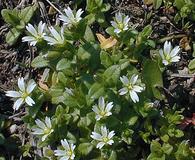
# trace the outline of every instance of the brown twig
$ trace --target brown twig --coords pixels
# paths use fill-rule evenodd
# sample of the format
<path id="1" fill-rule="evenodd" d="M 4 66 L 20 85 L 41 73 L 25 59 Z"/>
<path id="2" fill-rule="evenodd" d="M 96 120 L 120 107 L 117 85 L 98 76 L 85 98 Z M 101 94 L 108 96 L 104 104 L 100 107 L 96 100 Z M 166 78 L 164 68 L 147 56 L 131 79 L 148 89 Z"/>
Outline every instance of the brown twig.
<path id="1" fill-rule="evenodd" d="M 56 5 L 51 4 L 53 3 L 48 0 L 46 0 L 58 13 L 63 14 L 57 7 L 54 6 Z"/>
<path id="2" fill-rule="evenodd" d="M 180 34 L 176 35 L 173 35 L 162 38 L 156 42 L 161 43 L 162 43 L 166 41 L 168 41 L 172 39 L 182 38 L 188 36 L 185 34 Z"/>
<path id="3" fill-rule="evenodd" d="M 173 74 L 169 76 L 172 76 L 170 77 L 179 78 L 195 78 L 195 74 L 190 74 L 192 75 L 186 74 L 183 75 L 179 74 Z"/>
<path id="4" fill-rule="evenodd" d="M 27 112 L 20 112 L 18 113 L 17 113 L 13 115 L 8 117 L 8 119 L 12 119 L 19 116 L 25 115 Z"/>

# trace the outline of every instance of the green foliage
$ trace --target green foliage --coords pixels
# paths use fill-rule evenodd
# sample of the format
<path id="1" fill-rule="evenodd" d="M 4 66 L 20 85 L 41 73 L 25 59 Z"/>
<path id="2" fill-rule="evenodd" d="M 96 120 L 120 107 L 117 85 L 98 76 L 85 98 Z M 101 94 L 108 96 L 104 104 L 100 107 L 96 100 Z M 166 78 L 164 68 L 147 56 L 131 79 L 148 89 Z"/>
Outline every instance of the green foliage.
<path id="1" fill-rule="evenodd" d="M 88 19 L 88 24 L 91 24 L 96 21 L 101 24 L 105 23 L 105 19 L 104 12 L 107 12 L 110 8 L 111 7 L 109 3 L 103 3 L 103 0 L 86 0 L 87 5 L 86 6 L 86 11 L 90 13 L 86 18 Z"/>
<path id="2" fill-rule="evenodd" d="M 19 37 L 22 33 L 24 30 L 26 25 L 31 19 L 37 7 L 34 5 L 35 6 L 30 6 L 23 9 L 19 10 L 16 8 L 12 10 L 8 9 L 5 9 L 1 10 L 1 14 L 5 22 L 10 25 L 11 29 L 8 33 L 6 37 L 6 41 L 9 45 L 13 45 L 17 41 Z"/>
<path id="3" fill-rule="evenodd" d="M 109 10 L 110 5 L 100 0 L 86 0 L 86 16 L 72 26 L 66 28 L 60 32 L 60 26 L 55 26 L 56 32 L 60 33 L 62 37 L 57 36 L 56 40 L 63 39 L 62 43 L 49 44 L 45 38 L 43 43 L 37 45 L 37 51 L 39 55 L 32 60 L 31 66 L 40 70 L 40 74 L 44 71 L 39 80 L 36 91 L 31 95 L 36 102 L 34 106 L 28 106 L 26 109 L 27 114 L 22 118 L 30 131 L 38 125 L 34 123 L 36 119 L 44 120 L 46 116 L 51 118 L 52 131 L 45 140 L 42 140 L 43 135 L 48 134 L 47 125 L 44 129 L 43 134 L 38 135 L 38 147 L 45 147 L 52 146 L 44 153 L 44 158 L 49 159 L 57 159 L 53 150 L 59 149 L 63 149 L 60 143 L 62 139 L 67 139 L 69 143 L 75 144 L 76 148 L 74 151 L 77 159 L 106 159 L 110 160 L 125 159 L 137 159 L 141 158 L 149 160 L 175 160 L 192 159 L 193 155 L 189 145 L 185 139 L 185 132 L 179 126 L 183 119 L 182 112 L 176 106 L 172 107 L 168 106 L 157 106 L 154 102 L 165 101 L 165 96 L 162 91 L 163 86 L 162 71 L 166 67 L 160 66 L 158 61 L 149 54 L 151 49 L 155 49 L 156 43 L 150 37 L 153 31 L 152 25 L 147 25 L 143 29 L 138 31 L 128 25 L 128 29 L 119 33 L 114 32 L 114 28 L 103 24 L 106 24 L 104 13 Z M 3 19 L 12 26 L 7 40 L 11 45 L 17 39 L 24 30 L 25 26 L 30 20 L 34 12 L 36 6 L 31 6 L 20 11 L 16 10 L 2 10 Z M 103 49 L 94 36 L 95 34 L 92 28 L 95 21 L 98 25 L 102 25 L 104 30 L 112 37 L 104 38 L 104 42 L 110 38 L 115 39 L 116 43 L 109 48 Z M 91 135 L 94 131 L 100 133 L 103 126 L 106 126 L 110 131 L 114 131 L 113 141 L 112 145 L 106 144 L 109 139 L 103 138 L 105 144 L 102 149 L 97 149 L 98 140 L 94 140 Z M 110 111 L 110 115 L 107 117 L 104 110 L 97 114 L 102 116 L 99 120 L 94 109 L 97 104 L 100 110 L 101 106 L 100 99 L 103 97 L 105 101 L 104 109 L 108 109 L 107 105 L 113 104 L 113 108 Z M 29 157 L 32 147 L 27 144 L 20 148 L 24 156 Z M 162 5 L 162 0 L 158 0 L 153 2 L 156 10 Z M 5 141 L 3 135 L 0 135 L 0 142 L 2 145 Z M 194 65 L 191 61 L 189 65 L 190 70 L 194 70 Z M 50 37 L 48 30 L 44 30 L 45 34 Z"/>
<path id="4" fill-rule="evenodd" d="M 175 0 L 174 3 L 174 4 L 177 8 L 179 10 L 179 14 L 178 12 L 175 18 L 176 21 L 180 20 L 184 18 L 189 18 L 189 19 L 194 21 L 195 19 L 195 2 L 192 0 Z"/>

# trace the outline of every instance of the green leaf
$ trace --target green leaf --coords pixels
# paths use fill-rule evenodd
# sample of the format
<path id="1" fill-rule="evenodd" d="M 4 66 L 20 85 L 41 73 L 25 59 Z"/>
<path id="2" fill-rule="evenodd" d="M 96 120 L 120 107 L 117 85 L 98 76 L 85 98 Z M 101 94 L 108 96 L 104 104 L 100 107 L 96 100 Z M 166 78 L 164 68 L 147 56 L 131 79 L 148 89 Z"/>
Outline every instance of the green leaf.
<path id="1" fill-rule="evenodd" d="M 141 33 L 142 38 L 143 37 L 147 37 L 146 38 L 151 35 L 153 30 L 152 31 L 152 26 L 151 25 L 147 25 L 146 28 L 145 26 Z"/>
<path id="2" fill-rule="evenodd" d="M 164 98 L 161 93 L 157 87 L 163 87 L 162 73 L 161 72 L 159 67 L 157 63 L 151 60 L 146 60 L 143 68 L 143 72 L 142 73 L 144 82 L 146 85 L 146 91 L 147 93 L 151 98 L 154 97 L 161 100 Z"/>
<path id="3" fill-rule="evenodd" d="M 157 155 L 162 156 L 163 154 L 163 152 L 161 148 L 161 144 L 156 140 L 153 140 L 151 143 L 150 148 L 151 152 L 157 154 Z"/>
<path id="4" fill-rule="evenodd" d="M 101 51 L 100 54 L 101 64 L 105 66 L 106 67 L 108 67 L 112 65 L 112 61 L 110 56 L 109 53 L 108 53 L 105 51 Z"/>
<path id="5" fill-rule="evenodd" d="M 22 31 L 25 27 L 26 26 L 24 21 L 21 20 L 19 25 L 16 25 L 15 27 L 17 30 L 22 32 Z"/>
<path id="6" fill-rule="evenodd" d="M 36 100 L 37 100 L 35 104 L 34 103 L 33 107 L 29 107 L 29 110 L 28 111 L 30 116 L 34 118 L 35 118 L 38 113 L 39 112 L 41 107 L 42 107 L 42 104 L 44 100 L 44 96 L 42 94 L 38 94 L 40 95 L 37 95 Z"/>
<path id="7" fill-rule="evenodd" d="M 175 132 L 175 137 L 179 138 L 184 136 L 184 134 L 182 130 L 178 129 L 176 129 Z"/>
<path id="8" fill-rule="evenodd" d="M 99 56 L 100 49 L 98 44 L 89 43 L 87 42 L 78 49 L 78 54 L 77 52 L 78 58 L 82 61 L 86 63 L 87 61 L 90 67 L 91 68 L 93 69 L 99 66 L 100 64 L 100 54 Z"/>
<path id="9" fill-rule="evenodd" d="M 112 27 L 108 27 L 106 30 L 107 33 L 111 36 L 115 36 L 114 28 Z"/>
<path id="10" fill-rule="evenodd" d="M 35 6 L 37 5 L 32 5 L 34 6 L 29 6 L 25 8 L 20 11 L 19 16 L 25 23 L 28 23 L 32 17 L 37 7 Z"/>
<path id="11" fill-rule="evenodd" d="M 105 70 L 104 74 L 103 74 L 105 82 L 106 83 L 109 85 L 113 85 L 116 84 L 119 79 L 120 75 L 120 72 L 121 70 L 119 65 L 114 65 Z"/>
<path id="12" fill-rule="evenodd" d="M 102 4 L 101 8 L 101 12 L 108 12 L 106 11 L 110 10 L 111 6 L 109 3 L 105 3 L 103 4 Z"/>
<path id="13" fill-rule="evenodd" d="M 108 160 L 117 160 L 117 155 L 116 151 L 112 151 Z"/>
<path id="14" fill-rule="evenodd" d="M 6 37 L 6 41 L 9 45 L 13 45 L 17 40 L 19 37 L 21 33 L 21 32 L 14 28 L 13 28 L 7 33 Z"/>
<path id="15" fill-rule="evenodd" d="M 191 154 L 189 143 L 186 141 L 182 141 L 179 145 L 177 151 L 176 153 L 175 151 L 175 156 L 176 160 L 193 160 L 194 159 L 192 153 Z"/>
<path id="16" fill-rule="evenodd" d="M 63 84 L 64 84 L 65 87 L 68 80 L 64 74 L 63 72 L 59 72 L 58 75 L 58 80 Z"/>
<path id="17" fill-rule="evenodd" d="M 95 38 L 93 33 L 90 27 L 88 26 L 87 25 L 85 32 L 84 39 L 89 42 L 95 41 Z"/>
<path id="18" fill-rule="evenodd" d="M 124 129 L 124 133 L 123 131 L 121 135 L 122 140 L 128 144 L 129 146 L 132 142 L 132 139 L 134 131 L 130 129 L 126 129 L 125 131 Z"/>
<path id="19" fill-rule="evenodd" d="M 173 150 L 173 146 L 169 145 L 171 144 L 165 143 L 164 143 L 162 147 L 163 152 L 168 155 L 170 155 Z"/>
<path id="20" fill-rule="evenodd" d="M 156 154 L 151 153 L 148 157 L 147 160 L 166 160 L 165 157 L 164 153 L 162 156 L 160 156 Z"/>
<path id="21" fill-rule="evenodd" d="M 104 94 L 104 88 L 101 84 L 97 83 L 94 83 L 91 87 L 88 92 L 88 96 L 89 98 L 95 100 L 93 99 L 97 99 Z"/>
<path id="22" fill-rule="evenodd" d="M 162 4 L 162 0 L 154 0 L 154 1 L 153 5 L 155 9 L 161 8 L 160 7 Z"/>
<path id="23" fill-rule="evenodd" d="M 177 8 L 179 11 L 185 4 L 185 0 L 175 0 L 174 3 L 174 4 Z"/>
<path id="24" fill-rule="evenodd" d="M 85 155 L 87 155 L 92 151 L 93 147 L 92 143 L 82 143 L 80 144 L 79 144 L 78 148 L 77 148 L 81 155 L 87 156 Z"/>
<path id="25" fill-rule="evenodd" d="M 92 122 L 92 120 L 87 116 L 85 117 L 81 117 L 78 123 L 78 127 L 79 127 L 82 128 L 80 127 L 84 128 L 88 127 Z"/>
<path id="26" fill-rule="evenodd" d="M 5 22 L 12 25 L 14 27 L 19 24 L 20 24 L 20 18 L 18 16 L 19 10 L 16 9 L 12 10 L 7 9 L 3 9 L 1 12 L 1 14 Z"/>
<path id="27" fill-rule="evenodd" d="M 195 71 L 195 57 L 193 60 L 192 59 L 188 65 L 188 67 L 191 73 L 194 73 Z"/>
<path id="28" fill-rule="evenodd" d="M 105 21 L 105 17 L 103 13 L 101 12 L 97 14 L 96 15 L 95 17 L 96 19 L 99 24 L 103 24 Z"/>
<path id="29" fill-rule="evenodd" d="M 71 63 L 66 59 L 64 58 L 62 59 L 57 63 L 56 68 L 57 71 L 65 70 L 71 67 Z"/>
<path id="30" fill-rule="evenodd" d="M 103 2 L 103 0 L 95 0 L 95 5 L 96 5 L 100 8 L 102 6 Z"/>
<path id="31" fill-rule="evenodd" d="M 42 57 L 44 56 L 39 55 L 41 56 L 38 56 L 32 61 L 31 66 L 35 68 L 40 68 L 47 67 L 49 63 L 50 62 Z"/>

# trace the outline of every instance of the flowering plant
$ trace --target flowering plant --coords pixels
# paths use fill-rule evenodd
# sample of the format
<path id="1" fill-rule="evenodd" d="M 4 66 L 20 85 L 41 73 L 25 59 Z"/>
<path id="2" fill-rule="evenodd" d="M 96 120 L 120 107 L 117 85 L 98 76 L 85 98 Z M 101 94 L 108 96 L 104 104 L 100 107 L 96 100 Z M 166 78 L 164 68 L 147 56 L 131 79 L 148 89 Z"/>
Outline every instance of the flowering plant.
<path id="1" fill-rule="evenodd" d="M 166 100 L 165 95 L 162 91 L 163 87 L 163 80 L 162 75 L 167 66 L 171 66 L 173 62 L 177 63 L 180 59 L 179 53 L 183 51 L 177 46 L 173 48 L 171 42 L 165 41 L 163 49 L 157 49 L 155 41 L 150 38 L 154 27 L 147 25 L 141 30 L 137 30 L 128 23 L 132 20 L 128 16 L 120 12 L 116 13 L 114 19 L 107 23 L 104 14 L 111 6 L 100 0 L 93 0 L 95 1 L 86 0 L 86 11 L 79 8 L 76 10 L 70 9 L 73 7 L 67 7 L 57 15 L 56 25 L 49 25 L 40 21 L 37 26 L 29 23 L 25 26 L 29 36 L 25 36 L 21 39 L 24 43 L 28 42 L 31 47 L 37 47 L 36 53 L 37 55 L 32 61 L 31 66 L 38 70 L 42 79 L 36 78 L 37 85 L 32 79 L 26 86 L 23 78 L 18 78 L 18 85 L 19 91 L 7 91 L 6 95 L 15 99 L 13 107 L 16 110 L 22 109 L 26 110 L 26 115 L 22 118 L 27 125 L 30 134 L 40 148 L 47 147 L 51 154 L 43 155 L 44 158 L 64 160 L 83 159 L 109 159 L 107 160 L 145 159 L 149 160 L 156 159 L 178 159 L 179 155 L 190 160 L 193 160 L 193 154 L 190 149 L 188 141 L 185 141 L 184 132 L 179 126 L 183 119 L 182 112 L 174 108 L 164 107 L 159 107 L 155 102 L 163 102 Z M 95 34 L 92 29 L 97 22 L 106 31 L 105 37 L 100 34 Z M 155 50 L 157 54 L 153 56 L 149 55 L 149 50 Z M 187 154 L 181 152 L 183 146 Z M 25 102 L 28 106 L 21 107 Z"/>

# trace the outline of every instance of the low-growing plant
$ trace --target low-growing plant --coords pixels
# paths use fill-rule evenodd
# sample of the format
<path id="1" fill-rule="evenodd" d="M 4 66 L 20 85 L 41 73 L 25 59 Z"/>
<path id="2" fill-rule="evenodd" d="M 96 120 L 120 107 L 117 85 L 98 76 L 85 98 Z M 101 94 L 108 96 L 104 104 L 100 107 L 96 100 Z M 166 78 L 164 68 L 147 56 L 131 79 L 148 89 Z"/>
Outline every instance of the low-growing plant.
<path id="1" fill-rule="evenodd" d="M 173 47 L 171 42 L 166 41 L 162 49 L 158 50 L 151 56 L 150 49 L 154 50 L 156 46 L 155 41 L 149 38 L 153 30 L 151 25 L 147 25 L 143 30 L 139 32 L 135 29 L 130 27 L 128 22 L 132 19 L 118 11 L 113 19 L 105 29 L 107 33 L 105 37 L 99 33 L 96 38 L 91 26 L 95 20 L 101 24 L 105 21 L 103 12 L 109 10 L 109 5 L 100 0 L 95 0 L 94 3 L 87 1 L 86 12 L 80 9 L 78 11 L 73 10 L 69 7 L 65 9 L 63 15 L 58 15 L 63 25 L 49 26 L 41 21 L 37 27 L 30 23 L 26 25 L 29 35 L 22 38 L 22 42 L 28 42 L 31 47 L 37 47 L 38 55 L 32 62 L 32 67 L 38 69 L 42 75 L 40 79 L 36 77 L 37 85 L 32 79 L 26 84 L 23 78 L 18 79 L 18 91 L 7 91 L 7 96 L 17 99 L 14 104 L 14 111 L 25 106 L 27 113 L 22 119 L 27 125 L 30 132 L 37 141 L 37 146 L 44 148 L 44 159 L 105 159 L 112 160 L 119 159 L 123 160 L 144 158 L 150 160 L 171 159 L 193 159 L 193 154 L 187 140 L 185 140 L 184 133 L 178 126 L 183 120 L 182 112 L 168 106 L 160 107 L 154 103 L 166 98 L 160 90 L 163 86 L 162 74 L 168 65 L 172 65 L 172 63 L 177 63 L 180 59 L 179 55 L 182 50 L 177 46 Z M 88 17 L 96 16 L 93 21 Z M 84 17 L 84 14 L 90 13 Z"/>

